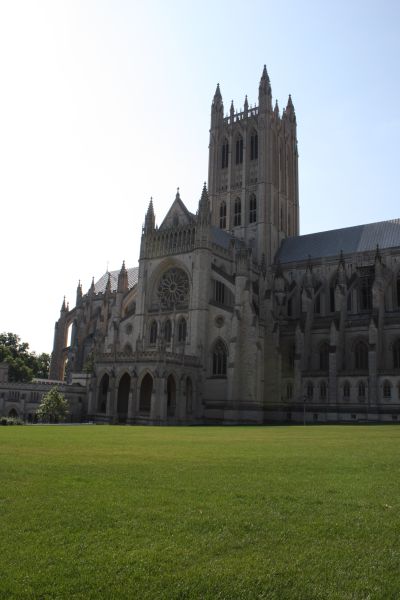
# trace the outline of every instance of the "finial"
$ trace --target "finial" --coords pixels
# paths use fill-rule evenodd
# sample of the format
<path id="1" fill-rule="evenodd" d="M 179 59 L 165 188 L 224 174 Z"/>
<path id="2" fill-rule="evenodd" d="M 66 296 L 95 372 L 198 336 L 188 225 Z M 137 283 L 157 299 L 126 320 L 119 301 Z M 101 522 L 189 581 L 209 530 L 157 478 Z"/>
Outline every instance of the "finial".
<path id="1" fill-rule="evenodd" d="M 176 199 L 180 199 L 180 189 L 181 188 L 177 187 Z"/>
<path id="2" fill-rule="evenodd" d="M 278 100 L 276 99 L 274 110 L 276 116 L 279 116 L 279 109 Z"/>

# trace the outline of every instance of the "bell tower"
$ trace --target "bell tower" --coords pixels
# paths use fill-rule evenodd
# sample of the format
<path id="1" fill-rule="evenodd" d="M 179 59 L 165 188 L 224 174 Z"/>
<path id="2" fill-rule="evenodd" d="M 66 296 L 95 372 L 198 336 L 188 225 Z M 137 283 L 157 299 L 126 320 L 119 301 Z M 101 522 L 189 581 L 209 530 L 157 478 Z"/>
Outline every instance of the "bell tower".
<path id="1" fill-rule="evenodd" d="M 286 107 L 280 115 L 277 101 L 273 109 L 271 85 L 265 65 L 259 84 L 258 106 L 249 106 L 246 95 L 243 108 L 236 111 L 232 100 L 229 114 L 224 116 L 224 108 L 219 83 L 212 102 L 209 153 L 209 193 L 213 225 L 229 231 L 252 247 L 256 258 L 260 262 L 264 254 L 267 267 L 271 264 L 282 240 L 286 237 L 299 234 L 298 166 L 297 131 L 295 111 L 290 94 Z"/>

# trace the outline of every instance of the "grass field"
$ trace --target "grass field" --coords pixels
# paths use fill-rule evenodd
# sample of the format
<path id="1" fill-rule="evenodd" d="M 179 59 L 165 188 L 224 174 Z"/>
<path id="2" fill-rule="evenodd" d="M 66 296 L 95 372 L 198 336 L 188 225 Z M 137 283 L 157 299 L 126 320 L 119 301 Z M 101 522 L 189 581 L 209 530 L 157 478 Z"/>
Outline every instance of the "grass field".
<path id="1" fill-rule="evenodd" d="M 0 428 L 0 599 L 192 599 L 400 599 L 400 426 L 243 427 L 179 428 L 88 426 L 16 426 Z"/>

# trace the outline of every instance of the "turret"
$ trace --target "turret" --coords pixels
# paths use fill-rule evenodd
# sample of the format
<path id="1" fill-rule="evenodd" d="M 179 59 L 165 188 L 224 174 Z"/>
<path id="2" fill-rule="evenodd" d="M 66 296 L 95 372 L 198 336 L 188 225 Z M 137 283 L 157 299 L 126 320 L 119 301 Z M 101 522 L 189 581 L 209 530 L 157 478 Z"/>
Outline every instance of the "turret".
<path id="1" fill-rule="evenodd" d="M 264 66 L 259 86 L 259 108 L 260 112 L 265 111 L 272 111 L 272 95 L 270 81 L 267 70 L 265 64 Z"/>

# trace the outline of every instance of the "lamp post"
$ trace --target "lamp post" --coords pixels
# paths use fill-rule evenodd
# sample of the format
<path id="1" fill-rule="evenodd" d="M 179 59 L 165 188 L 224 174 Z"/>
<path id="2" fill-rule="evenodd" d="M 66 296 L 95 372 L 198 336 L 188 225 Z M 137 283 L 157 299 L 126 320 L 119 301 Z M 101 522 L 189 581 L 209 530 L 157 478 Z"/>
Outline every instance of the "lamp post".
<path id="1" fill-rule="evenodd" d="M 306 403 L 307 397 L 305 394 L 303 397 L 303 425 L 306 426 Z"/>

